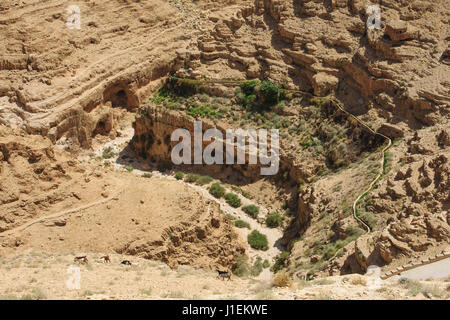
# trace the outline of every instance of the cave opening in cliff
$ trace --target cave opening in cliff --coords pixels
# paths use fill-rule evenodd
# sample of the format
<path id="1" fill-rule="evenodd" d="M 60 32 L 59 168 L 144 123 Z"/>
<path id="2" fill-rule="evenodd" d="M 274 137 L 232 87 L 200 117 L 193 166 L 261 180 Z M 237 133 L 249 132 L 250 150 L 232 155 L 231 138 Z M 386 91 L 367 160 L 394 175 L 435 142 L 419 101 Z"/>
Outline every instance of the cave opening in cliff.
<path id="1" fill-rule="evenodd" d="M 112 106 L 113 107 L 127 108 L 128 104 L 128 98 L 126 92 L 123 90 L 119 90 L 118 92 L 111 96 L 111 100 Z"/>
<path id="2" fill-rule="evenodd" d="M 95 131 L 94 129 L 93 136 L 94 136 L 98 134 L 103 135 L 107 135 L 108 133 L 107 128 L 106 130 L 106 125 L 104 121 L 99 121 L 96 126 Z"/>

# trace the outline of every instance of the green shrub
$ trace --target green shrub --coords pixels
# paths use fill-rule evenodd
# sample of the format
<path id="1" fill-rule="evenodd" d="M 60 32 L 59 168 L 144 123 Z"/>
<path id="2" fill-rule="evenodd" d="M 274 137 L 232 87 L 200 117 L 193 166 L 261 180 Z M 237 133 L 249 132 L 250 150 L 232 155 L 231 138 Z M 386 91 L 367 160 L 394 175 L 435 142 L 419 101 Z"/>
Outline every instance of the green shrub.
<path id="1" fill-rule="evenodd" d="M 130 166 L 125 166 L 126 171 L 131 172 L 132 172 L 134 168 L 133 167 L 129 165 Z"/>
<path id="2" fill-rule="evenodd" d="M 103 159 L 108 159 L 113 158 L 116 154 L 112 151 L 112 147 L 107 147 L 103 149 L 102 156 Z"/>
<path id="3" fill-rule="evenodd" d="M 215 110 L 209 105 L 203 104 L 205 105 L 199 105 L 195 104 L 191 106 L 190 106 L 188 110 L 187 109 L 187 114 L 195 118 L 203 117 L 204 118 L 218 118 L 219 115 L 217 111 Z"/>
<path id="4" fill-rule="evenodd" d="M 200 176 L 196 181 L 195 183 L 198 185 L 205 185 L 210 183 L 213 179 L 212 177 L 208 176 Z"/>
<path id="5" fill-rule="evenodd" d="M 239 197 L 236 194 L 232 193 L 226 193 L 224 199 L 225 197 L 226 202 L 231 206 L 235 208 L 237 208 L 241 206 L 241 201 Z"/>
<path id="6" fill-rule="evenodd" d="M 152 176 L 152 174 L 150 173 L 145 173 L 141 176 L 144 178 L 151 178 Z"/>
<path id="7" fill-rule="evenodd" d="M 252 106 L 255 102 L 257 100 L 257 96 L 253 94 L 252 95 L 244 96 L 242 97 L 242 101 L 243 105 L 248 106 Z"/>
<path id="8" fill-rule="evenodd" d="M 200 175 L 191 173 L 187 174 L 184 178 L 184 181 L 188 183 L 193 183 L 197 181 L 200 177 Z"/>
<path id="9" fill-rule="evenodd" d="M 254 93 L 255 86 L 256 87 L 259 83 L 259 81 L 257 80 L 248 80 L 250 81 L 245 81 L 241 82 L 240 87 L 245 95 L 250 95 Z"/>
<path id="10" fill-rule="evenodd" d="M 259 80 L 249 80 L 251 81 L 247 81 L 241 82 L 240 86 L 241 87 L 236 90 L 236 95 L 237 97 L 240 101 L 243 106 L 248 107 L 252 107 L 255 102 L 256 102 L 257 98 L 255 90 L 255 87 L 259 84 Z"/>
<path id="11" fill-rule="evenodd" d="M 175 178 L 178 180 L 182 180 L 184 176 L 184 173 L 182 172 L 178 172 L 175 174 Z"/>
<path id="12" fill-rule="evenodd" d="M 262 234 L 258 231 L 257 230 L 253 230 L 248 236 L 247 238 L 248 242 L 252 248 L 259 250 L 264 250 L 262 251 L 268 250 L 268 241 L 266 235 Z"/>
<path id="13" fill-rule="evenodd" d="M 281 92 L 279 86 L 274 82 L 268 81 L 263 81 L 261 85 L 261 94 L 263 95 L 265 103 L 268 105 L 273 105 L 279 102 L 281 94 Z"/>
<path id="14" fill-rule="evenodd" d="M 232 269 L 232 273 L 237 276 L 241 277 L 248 276 L 250 272 L 250 267 L 248 263 L 248 257 L 245 255 L 241 255 L 236 258 L 236 262 L 233 266 Z"/>
<path id="15" fill-rule="evenodd" d="M 242 208 L 242 210 L 250 216 L 254 218 L 258 218 L 257 217 L 259 213 L 260 208 L 258 206 L 254 205 L 247 205 Z"/>
<path id="16" fill-rule="evenodd" d="M 172 77 L 168 79 L 168 83 L 170 86 L 172 91 L 176 94 L 182 96 L 190 96 L 201 92 L 204 90 L 205 86 L 203 81 L 199 80 L 183 78 L 181 78 Z"/>
<path id="17" fill-rule="evenodd" d="M 284 268 L 287 266 L 287 262 L 291 252 L 285 251 L 276 256 L 274 265 L 272 266 L 271 270 L 275 273 Z"/>
<path id="18" fill-rule="evenodd" d="M 266 217 L 266 223 L 268 227 L 275 228 L 281 225 L 283 219 L 281 215 L 280 216 L 277 212 L 273 212 Z"/>
<path id="19" fill-rule="evenodd" d="M 344 241 L 340 240 L 339 240 L 334 243 L 332 243 L 328 244 L 325 248 L 325 252 L 324 252 L 322 257 L 324 260 L 328 260 L 334 256 L 337 252 L 338 251 L 343 248 L 346 244 Z"/>
<path id="20" fill-rule="evenodd" d="M 225 194 L 225 188 L 220 185 L 220 183 L 213 183 L 209 189 L 209 193 L 214 196 L 214 197 L 219 198 L 223 197 Z"/>
<path id="21" fill-rule="evenodd" d="M 263 268 L 269 268 L 270 266 L 270 264 L 268 260 L 266 258 L 263 263 Z"/>
<path id="22" fill-rule="evenodd" d="M 258 256 L 255 261 L 253 265 L 250 269 L 250 274 L 255 277 L 258 276 L 262 272 L 263 268 L 262 258 Z"/>
<path id="23" fill-rule="evenodd" d="M 234 223 L 235 226 L 239 228 L 245 228 L 250 229 L 250 227 L 249 223 L 246 222 L 242 220 L 236 220 Z"/>

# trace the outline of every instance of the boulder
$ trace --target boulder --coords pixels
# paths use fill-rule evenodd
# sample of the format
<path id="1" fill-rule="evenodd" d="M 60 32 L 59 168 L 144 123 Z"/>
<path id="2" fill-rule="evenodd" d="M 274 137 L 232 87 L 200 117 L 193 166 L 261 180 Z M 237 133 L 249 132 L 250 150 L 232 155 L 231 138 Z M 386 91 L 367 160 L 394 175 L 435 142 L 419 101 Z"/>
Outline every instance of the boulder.
<path id="1" fill-rule="evenodd" d="M 399 138 L 404 136 L 404 133 L 402 129 L 397 126 L 390 124 L 385 123 L 379 128 L 377 132 L 386 136 L 390 138 Z"/>

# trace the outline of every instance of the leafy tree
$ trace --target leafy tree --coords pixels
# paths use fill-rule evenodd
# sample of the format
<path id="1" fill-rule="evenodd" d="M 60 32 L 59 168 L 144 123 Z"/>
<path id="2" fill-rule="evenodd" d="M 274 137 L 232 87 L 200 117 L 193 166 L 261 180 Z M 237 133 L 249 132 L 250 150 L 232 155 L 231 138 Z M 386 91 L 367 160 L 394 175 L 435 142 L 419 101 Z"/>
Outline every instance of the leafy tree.
<path id="1" fill-rule="evenodd" d="M 268 81 L 263 81 L 261 85 L 261 90 L 260 88 L 261 93 L 264 98 L 264 102 L 268 105 L 272 105 L 277 104 L 280 100 L 280 95 L 281 95 L 279 86 L 274 82 Z"/>

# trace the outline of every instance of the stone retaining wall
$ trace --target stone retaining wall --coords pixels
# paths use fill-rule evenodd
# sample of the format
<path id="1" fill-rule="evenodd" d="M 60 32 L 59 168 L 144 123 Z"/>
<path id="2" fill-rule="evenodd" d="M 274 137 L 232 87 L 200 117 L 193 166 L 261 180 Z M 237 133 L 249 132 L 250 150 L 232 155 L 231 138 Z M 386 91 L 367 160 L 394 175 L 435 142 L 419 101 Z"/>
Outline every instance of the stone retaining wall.
<path id="1" fill-rule="evenodd" d="M 383 280 L 402 273 L 403 272 L 425 265 L 439 261 L 448 258 L 450 258 L 450 253 L 449 249 L 445 250 L 444 250 L 440 253 L 430 257 L 426 259 L 421 260 L 415 263 L 409 263 L 402 266 L 400 266 L 393 270 L 387 272 L 382 275 L 381 278 Z"/>

